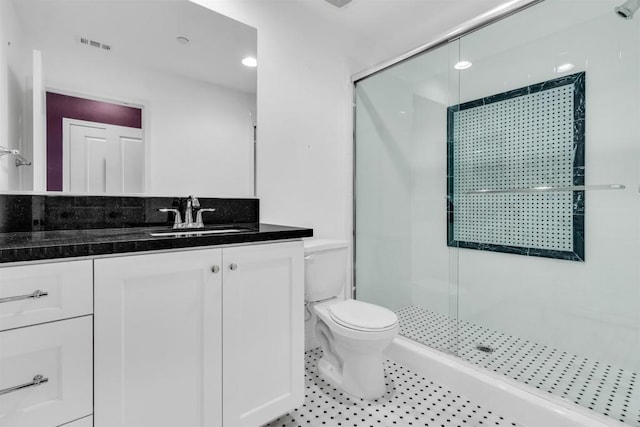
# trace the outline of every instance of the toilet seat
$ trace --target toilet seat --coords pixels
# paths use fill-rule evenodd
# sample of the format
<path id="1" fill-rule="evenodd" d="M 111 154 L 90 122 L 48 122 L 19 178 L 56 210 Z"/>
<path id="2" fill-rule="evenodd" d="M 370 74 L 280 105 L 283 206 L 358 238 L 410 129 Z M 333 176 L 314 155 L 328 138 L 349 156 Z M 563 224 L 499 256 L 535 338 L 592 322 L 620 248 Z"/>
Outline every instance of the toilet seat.
<path id="1" fill-rule="evenodd" d="M 386 308 L 356 300 L 345 300 L 330 305 L 327 310 L 332 320 L 344 327 L 354 330 L 366 332 L 372 332 L 385 331 L 393 329 L 397 326 L 398 318 L 394 312 Z"/>

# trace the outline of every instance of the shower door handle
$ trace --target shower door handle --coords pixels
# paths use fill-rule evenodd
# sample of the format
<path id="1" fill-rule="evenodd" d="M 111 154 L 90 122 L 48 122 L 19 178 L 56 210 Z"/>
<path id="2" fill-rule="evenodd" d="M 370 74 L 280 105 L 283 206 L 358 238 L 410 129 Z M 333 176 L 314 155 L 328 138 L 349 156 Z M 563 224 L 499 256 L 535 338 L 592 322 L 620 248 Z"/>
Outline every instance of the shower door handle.
<path id="1" fill-rule="evenodd" d="M 505 189 L 481 189 L 462 192 L 462 194 L 500 194 L 523 193 L 540 193 L 566 191 L 580 191 L 603 190 L 623 190 L 627 187 L 623 184 L 599 184 L 597 185 L 562 186 L 542 186 L 525 188 Z"/>

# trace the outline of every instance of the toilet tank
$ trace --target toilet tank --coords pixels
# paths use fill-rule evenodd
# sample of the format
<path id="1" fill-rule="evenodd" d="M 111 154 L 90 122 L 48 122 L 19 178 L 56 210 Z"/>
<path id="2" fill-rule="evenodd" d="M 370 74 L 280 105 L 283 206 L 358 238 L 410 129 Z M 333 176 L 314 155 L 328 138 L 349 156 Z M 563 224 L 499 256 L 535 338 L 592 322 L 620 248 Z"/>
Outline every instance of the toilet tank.
<path id="1" fill-rule="evenodd" d="M 313 302 L 322 300 L 337 296 L 342 292 L 346 279 L 346 272 L 348 252 L 348 246 L 347 241 L 320 239 L 304 239 L 305 261 L 305 301 Z"/>

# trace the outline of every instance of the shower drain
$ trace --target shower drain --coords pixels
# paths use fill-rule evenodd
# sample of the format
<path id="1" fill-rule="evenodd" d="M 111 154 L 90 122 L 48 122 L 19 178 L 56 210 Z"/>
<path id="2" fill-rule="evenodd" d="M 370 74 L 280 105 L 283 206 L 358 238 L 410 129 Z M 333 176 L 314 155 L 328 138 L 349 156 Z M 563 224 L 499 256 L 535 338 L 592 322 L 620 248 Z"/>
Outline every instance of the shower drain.
<path id="1" fill-rule="evenodd" d="M 487 353 L 491 353 L 495 351 L 495 349 L 488 346 L 482 345 L 477 345 L 476 348 L 478 350 Z"/>

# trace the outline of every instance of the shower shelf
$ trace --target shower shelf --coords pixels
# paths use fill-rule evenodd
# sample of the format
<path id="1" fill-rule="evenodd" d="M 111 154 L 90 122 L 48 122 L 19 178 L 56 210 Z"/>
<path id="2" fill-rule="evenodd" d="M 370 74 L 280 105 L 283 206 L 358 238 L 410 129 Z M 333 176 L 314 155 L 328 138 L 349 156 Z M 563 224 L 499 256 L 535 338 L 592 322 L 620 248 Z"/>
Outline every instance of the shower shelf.
<path id="1" fill-rule="evenodd" d="M 526 188 L 508 189 L 484 189 L 462 192 L 462 194 L 502 194 L 525 193 L 538 193 L 549 192 L 572 191 L 610 190 L 623 190 L 627 187 L 622 184 L 603 184 L 599 185 L 590 185 L 568 186 L 543 186 Z"/>

